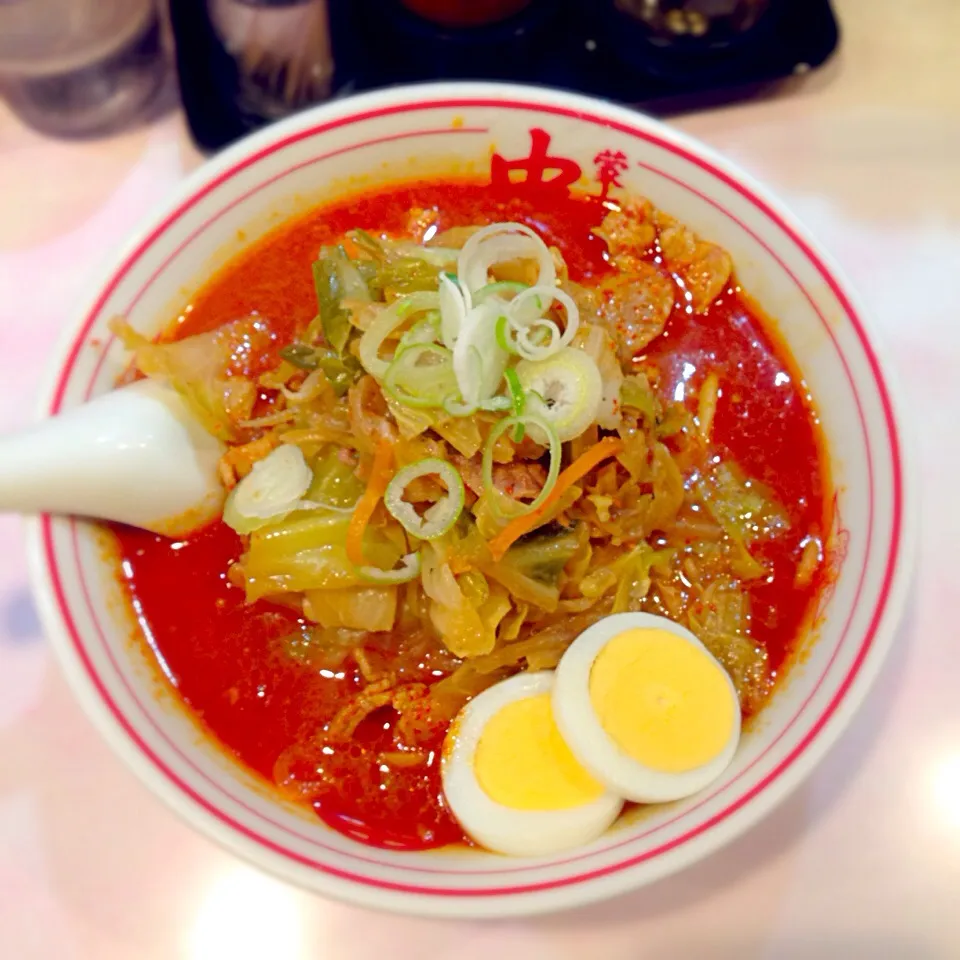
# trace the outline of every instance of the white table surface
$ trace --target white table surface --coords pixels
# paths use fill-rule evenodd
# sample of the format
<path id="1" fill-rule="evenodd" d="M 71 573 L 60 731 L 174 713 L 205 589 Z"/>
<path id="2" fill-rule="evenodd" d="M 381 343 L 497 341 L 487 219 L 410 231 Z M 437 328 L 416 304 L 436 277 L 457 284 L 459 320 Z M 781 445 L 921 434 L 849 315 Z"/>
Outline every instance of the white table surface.
<path id="1" fill-rule="evenodd" d="M 247 960 L 418 958 L 704 958 L 708 960 L 927 960 L 960 957 L 960 568 L 960 444 L 960 2 L 953 0 L 836 0 L 845 36 L 837 59 L 796 88 L 738 106 L 681 117 L 675 124 L 712 144 L 778 190 L 842 263 L 871 309 L 901 381 L 920 469 L 923 516 L 920 562 L 910 609 L 894 650 L 861 714 L 815 774 L 761 825 L 720 853 L 667 881 L 615 901 L 558 918 L 496 924 L 444 923 L 375 915 L 318 899 L 260 874 L 191 831 L 140 785 L 100 740 L 75 704 L 40 632 L 28 592 L 20 522 L 0 517 L 0 959 Z M 29 419 L 41 369 L 86 283 L 128 233 L 199 159 L 178 116 L 109 140 L 78 144 L 54 142 L 25 129 L 0 106 L 0 428 Z"/>

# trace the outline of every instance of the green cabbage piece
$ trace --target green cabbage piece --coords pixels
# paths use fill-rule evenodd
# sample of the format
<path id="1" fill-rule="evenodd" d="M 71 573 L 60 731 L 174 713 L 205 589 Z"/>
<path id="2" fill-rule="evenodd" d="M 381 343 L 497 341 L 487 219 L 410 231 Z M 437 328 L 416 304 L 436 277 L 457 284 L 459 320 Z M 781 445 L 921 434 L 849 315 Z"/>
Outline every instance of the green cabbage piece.
<path id="1" fill-rule="evenodd" d="M 351 514 L 318 510 L 297 512 L 279 522 L 262 527 L 251 534 L 247 551 L 239 562 L 245 578 L 247 599 L 251 602 L 266 596 L 356 586 L 362 583 L 346 552 L 346 537 Z M 364 555 L 367 562 L 382 569 L 393 569 L 405 551 L 382 531 L 368 525 L 364 540 Z"/>
<path id="2" fill-rule="evenodd" d="M 450 444 L 456 451 L 468 458 L 474 457 L 483 447 L 483 435 L 476 417 L 452 417 L 442 411 L 408 407 L 384 391 L 384 399 L 397 424 L 399 430 L 404 439 L 412 439 L 431 429 Z"/>
<path id="3" fill-rule="evenodd" d="M 353 466 L 340 458 L 337 447 L 331 447 L 328 452 L 320 456 L 313 468 L 314 479 L 303 499 L 342 508 L 352 507 L 365 490 L 364 485 L 357 477 Z"/>
<path id="4" fill-rule="evenodd" d="M 733 559 L 735 572 L 743 579 L 750 580 L 764 575 L 766 568 L 750 554 L 750 547 L 758 541 L 772 538 L 789 528 L 789 517 L 770 490 L 758 481 L 746 478 L 738 466 L 731 462 L 720 462 L 700 479 L 698 493 L 717 522 L 727 535 L 734 549 Z"/>
<path id="5" fill-rule="evenodd" d="M 611 569 L 617 578 L 617 588 L 614 596 L 613 613 L 642 611 L 644 607 L 643 603 L 651 586 L 651 570 L 655 568 L 667 570 L 675 553 L 674 548 L 655 549 L 645 542 L 640 542 L 637 546 L 614 562 Z"/>
<path id="6" fill-rule="evenodd" d="M 189 410 L 210 434 L 226 442 L 238 440 L 237 435 L 226 410 L 227 373 L 238 338 L 256 322 L 253 318 L 243 318 L 211 331 L 168 343 L 154 343 L 136 331 L 123 320 L 115 320 L 111 328 L 127 349 L 133 352 L 133 364 L 144 376 L 166 382 L 181 396 Z"/>
<path id="7" fill-rule="evenodd" d="M 636 409 L 651 427 L 655 425 L 661 413 L 660 404 L 646 376 L 642 373 L 628 376 L 624 379 L 620 387 L 620 401 L 622 406 Z"/>
<path id="8" fill-rule="evenodd" d="M 369 257 L 375 266 L 368 283 L 371 290 L 381 295 L 388 289 L 402 295 L 423 291 L 435 292 L 439 284 L 439 275 L 445 267 L 450 266 L 450 255 L 448 251 L 421 247 L 408 242 L 379 239 L 362 230 L 354 230 L 348 236 Z"/>
<path id="9" fill-rule="evenodd" d="M 279 351 L 279 356 L 293 365 L 303 370 L 310 371 L 322 369 L 338 398 L 345 396 L 349 389 L 363 374 L 363 369 L 356 357 L 348 354 L 340 358 L 332 348 L 320 346 L 310 346 L 302 342 L 295 342 Z"/>
<path id="10" fill-rule="evenodd" d="M 370 290 L 357 262 L 351 260 L 342 246 L 324 248 L 318 260 L 313 263 L 312 269 L 318 304 L 318 320 L 326 342 L 340 358 L 344 355 L 352 330 L 350 312 L 343 307 L 342 300 L 347 299 L 369 302 L 371 298 Z M 315 337 L 316 320 L 308 329 L 308 333 L 313 335 L 306 338 L 308 345 Z"/>
<path id="11" fill-rule="evenodd" d="M 720 579 L 708 585 L 700 599 L 691 608 L 687 616 L 689 628 L 726 669 L 736 688 L 744 711 L 750 715 L 760 707 L 768 695 L 773 682 L 766 652 L 750 638 L 748 633 L 750 614 L 749 597 L 735 580 Z"/>
<path id="12" fill-rule="evenodd" d="M 514 597 L 536 605 L 548 611 L 556 611 L 559 601 L 561 575 L 567 563 L 574 557 L 580 546 L 580 537 L 575 527 L 564 527 L 557 523 L 551 523 L 529 533 L 514 544 L 497 564 L 490 560 L 481 562 L 481 568 L 485 574 L 507 588 Z"/>

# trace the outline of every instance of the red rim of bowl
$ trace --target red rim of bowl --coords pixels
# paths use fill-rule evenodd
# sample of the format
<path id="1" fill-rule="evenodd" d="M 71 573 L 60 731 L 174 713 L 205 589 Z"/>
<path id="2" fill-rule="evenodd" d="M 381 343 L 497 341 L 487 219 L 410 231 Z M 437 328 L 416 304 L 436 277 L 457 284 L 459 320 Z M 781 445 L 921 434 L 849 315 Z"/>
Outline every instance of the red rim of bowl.
<path id="1" fill-rule="evenodd" d="M 53 522 L 45 515 L 39 522 L 42 544 L 36 580 L 52 584 L 56 623 L 69 636 L 71 651 L 111 718 L 148 762 L 179 792 L 222 825 L 278 857 L 356 884 L 407 896 L 453 898 L 490 898 L 538 893 L 585 883 L 620 872 L 681 847 L 737 812 L 793 767 L 837 712 L 873 647 L 882 622 L 887 615 L 903 548 L 904 490 L 901 444 L 893 402 L 874 349 L 857 310 L 833 272 L 792 225 L 759 194 L 717 164 L 648 129 L 581 109 L 513 97 L 451 97 L 433 100 L 415 100 L 355 113 L 306 127 L 273 142 L 233 164 L 191 194 L 156 227 L 116 269 L 73 339 L 66 360 L 62 362 L 46 413 L 56 413 L 61 407 L 82 348 L 104 305 L 139 258 L 194 204 L 240 172 L 292 143 L 341 127 L 394 114 L 414 111 L 492 107 L 548 113 L 611 128 L 670 152 L 703 170 L 738 193 L 794 244 L 830 289 L 856 333 L 882 405 L 890 455 L 893 509 L 887 561 L 877 603 L 853 664 L 834 695 L 802 740 L 768 775 L 713 816 L 663 844 L 604 867 L 540 882 L 488 888 L 460 889 L 392 882 L 357 874 L 314 860 L 269 839 L 228 815 L 182 779 L 141 737 L 112 695 L 90 659 L 66 599 L 57 561 Z M 674 180 L 720 208 L 763 243 L 761 238 L 728 210 L 662 169 L 654 172 Z M 598 105 L 582 98 L 569 98 L 593 109 Z M 76 539 L 77 524 L 66 521 Z M 566 861 L 549 861 L 548 867 L 562 866 Z M 276 178 L 258 184 L 257 190 Z M 865 428 L 864 442 L 870 447 Z"/>

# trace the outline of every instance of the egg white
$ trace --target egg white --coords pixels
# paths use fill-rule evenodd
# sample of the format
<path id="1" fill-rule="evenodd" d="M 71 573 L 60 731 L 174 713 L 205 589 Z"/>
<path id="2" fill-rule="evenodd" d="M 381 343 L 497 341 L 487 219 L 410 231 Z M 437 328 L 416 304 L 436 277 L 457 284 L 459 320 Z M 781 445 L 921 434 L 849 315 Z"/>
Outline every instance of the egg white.
<path id="1" fill-rule="evenodd" d="M 665 772 L 647 767 L 628 755 L 606 732 L 594 709 L 589 688 L 591 671 L 595 660 L 608 642 L 621 633 L 637 628 L 666 630 L 695 646 L 714 659 L 705 646 L 687 629 L 663 617 L 640 613 L 622 613 L 608 616 L 583 632 L 566 651 L 556 669 L 552 697 L 553 714 L 561 735 L 584 768 L 609 789 L 629 800 L 640 803 L 657 803 L 677 800 L 697 793 L 719 777 L 733 759 L 739 743 L 741 720 L 739 699 L 731 679 L 721 666 L 734 706 L 734 723 L 723 751 L 710 761 L 692 770 L 677 773 Z"/>
<path id="2" fill-rule="evenodd" d="M 615 793 L 607 792 L 595 800 L 578 807 L 560 810 L 520 810 L 505 806 L 493 800 L 483 789 L 476 777 L 474 762 L 478 744 L 486 726 L 501 709 L 514 701 L 550 693 L 554 683 L 553 671 L 523 673 L 496 684 L 469 702 L 452 725 L 444 751 L 441 769 L 442 782 L 447 805 L 463 829 L 475 842 L 492 851 L 507 855 L 532 857 L 549 855 L 588 843 L 601 836 L 619 815 L 623 802 Z"/>

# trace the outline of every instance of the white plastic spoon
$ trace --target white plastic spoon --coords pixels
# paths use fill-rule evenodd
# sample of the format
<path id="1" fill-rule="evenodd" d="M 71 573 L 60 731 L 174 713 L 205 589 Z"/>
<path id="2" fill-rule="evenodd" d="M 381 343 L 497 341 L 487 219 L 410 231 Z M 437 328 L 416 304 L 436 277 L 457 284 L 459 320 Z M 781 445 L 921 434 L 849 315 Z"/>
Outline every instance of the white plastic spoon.
<path id="1" fill-rule="evenodd" d="M 147 379 L 118 389 L 25 430 L 0 438 L 0 512 L 67 514 L 116 521 L 170 536 L 183 535 L 213 519 L 221 512 L 225 495 L 216 469 L 226 446 L 203 430 L 176 392 L 164 385 Z"/>

